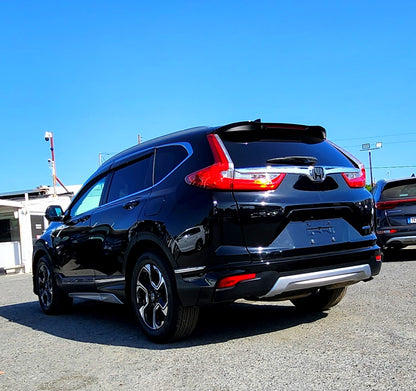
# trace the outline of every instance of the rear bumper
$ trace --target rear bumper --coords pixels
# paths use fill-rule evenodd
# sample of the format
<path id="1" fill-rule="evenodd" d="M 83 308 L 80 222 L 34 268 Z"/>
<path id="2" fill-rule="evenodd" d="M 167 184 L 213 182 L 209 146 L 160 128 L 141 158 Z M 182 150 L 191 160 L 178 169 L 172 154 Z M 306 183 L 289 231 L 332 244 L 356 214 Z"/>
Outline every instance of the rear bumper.
<path id="1" fill-rule="evenodd" d="M 405 230 L 407 231 L 401 231 L 393 233 L 378 233 L 377 238 L 378 236 L 378 243 L 383 247 L 403 247 L 412 245 L 416 245 L 416 231 L 411 231 Z"/>
<path id="2" fill-rule="evenodd" d="M 268 259 L 266 262 L 251 262 L 225 265 L 211 269 L 201 267 L 197 270 L 190 269 L 182 269 L 175 272 L 177 287 L 183 306 L 204 305 L 232 301 L 243 298 L 257 298 L 268 300 L 283 298 L 300 292 L 322 287 L 345 286 L 362 281 L 369 280 L 381 271 L 381 252 L 379 246 L 372 246 L 371 248 L 327 254 L 322 254 L 311 257 L 297 257 L 280 259 L 272 261 Z M 217 284 L 224 277 L 246 273 L 255 273 L 255 278 L 241 282 L 231 287 L 218 289 Z"/>
<path id="3" fill-rule="evenodd" d="M 269 298 L 280 295 L 287 292 L 298 291 L 326 286 L 341 285 L 347 285 L 361 281 L 371 279 L 371 269 L 369 264 L 368 264 L 354 266 L 314 272 L 290 275 L 278 278 L 275 284 L 269 292 L 260 298 Z"/>
<path id="4" fill-rule="evenodd" d="M 414 236 L 406 236 L 394 237 L 387 240 L 386 245 L 394 245 L 395 243 L 399 243 L 406 246 L 409 245 L 415 245 L 416 243 L 416 235 Z"/>

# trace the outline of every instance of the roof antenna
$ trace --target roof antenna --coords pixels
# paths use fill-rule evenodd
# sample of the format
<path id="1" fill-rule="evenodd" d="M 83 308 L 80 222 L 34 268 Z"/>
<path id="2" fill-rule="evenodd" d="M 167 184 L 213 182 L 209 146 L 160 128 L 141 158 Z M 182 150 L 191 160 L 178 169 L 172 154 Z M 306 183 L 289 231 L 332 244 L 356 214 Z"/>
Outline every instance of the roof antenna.
<path id="1" fill-rule="evenodd" d="M 256 118 L 253 122 L 257 123 L 261 123 L 261 119 L 259 117 L 257 120 Z"/>

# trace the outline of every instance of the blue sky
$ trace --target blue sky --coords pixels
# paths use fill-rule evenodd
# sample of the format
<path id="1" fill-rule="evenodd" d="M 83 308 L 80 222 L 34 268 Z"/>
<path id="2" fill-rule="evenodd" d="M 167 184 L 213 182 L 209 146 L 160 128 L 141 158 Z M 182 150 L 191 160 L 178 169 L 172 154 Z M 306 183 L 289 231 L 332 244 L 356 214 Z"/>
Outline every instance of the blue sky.
<path id="1" fill-rule="evenodd" d="M 383 141 L 383 148 L 372 153 L 375 179 L 407 176 L 416 171 L 416 22 L 416 1 L 247 1 L 241 0 L 211 1 L 22 1 L 2 0 L 0 4 L 0 130 L 2 135 L 0 159 L 0 192 L 28 189 L 52 183 L 51 172 L 47 161 L 50 156 L 49 144 L 44 141 L 44 131 L 54 132 L 57 173 L 65 185 L 82 184 L 98 166 L 99 154 L 118 152 L 136 143 L 138 133 L 146 140 L 173 131 L 200 125 L 219 125 L 236 121 L 260 118 L 264 121 L 312 124 L 325 126 L 330 139 L 348 150 L 368 166 L 368 153 L 360 151 L 362 143 Z"/>

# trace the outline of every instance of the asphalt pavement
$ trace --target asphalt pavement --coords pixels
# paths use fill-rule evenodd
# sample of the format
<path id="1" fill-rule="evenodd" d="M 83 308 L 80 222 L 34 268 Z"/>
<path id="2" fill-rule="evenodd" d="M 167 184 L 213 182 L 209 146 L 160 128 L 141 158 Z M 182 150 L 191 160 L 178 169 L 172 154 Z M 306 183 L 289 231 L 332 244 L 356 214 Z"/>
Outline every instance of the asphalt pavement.
<path id="1" fill-rule="evenodd" d="M 43 390 L 199 390 L 214 391 L 247 390 L 416 390 L 416 249 L 404 250 L 396 254 L 388 254 L 380 275 L 372 281 L 351 286 L 342 302 L 329 311 L 311 315 L 299 313 L 290 303 L 256 303 L 240 301 L 229 306 L 204 310 L 194 335 L 187 340 L 167 345 L 157 345 L 148 341 L 135 324 L 133 318 L 125 307 L 80 300 L 76 301 L 70 313 L 57 316 L 47 316 L 42 313 L 31 287 L 31 275 L 8 275 L 0 277 L 0 390 L 20 391 Z"/>

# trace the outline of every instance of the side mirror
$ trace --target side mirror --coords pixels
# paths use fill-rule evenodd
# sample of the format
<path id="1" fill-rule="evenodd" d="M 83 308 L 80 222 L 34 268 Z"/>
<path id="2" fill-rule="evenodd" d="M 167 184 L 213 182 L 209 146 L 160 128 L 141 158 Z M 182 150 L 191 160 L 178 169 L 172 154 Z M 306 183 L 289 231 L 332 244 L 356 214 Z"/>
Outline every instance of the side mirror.
<path id="1" fill-rule="evenodd" d="M 57 205 L 51 205 L 49 206 L 48 206 L 45 212 L 45 216 L 48 221 L 51 222 L 56 222 L 63 221 L 63 214 L 64 214 L 62 209 L 61 206 Z"/>

